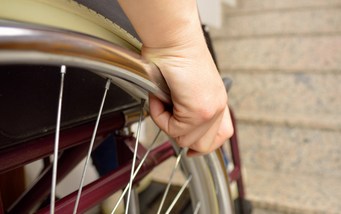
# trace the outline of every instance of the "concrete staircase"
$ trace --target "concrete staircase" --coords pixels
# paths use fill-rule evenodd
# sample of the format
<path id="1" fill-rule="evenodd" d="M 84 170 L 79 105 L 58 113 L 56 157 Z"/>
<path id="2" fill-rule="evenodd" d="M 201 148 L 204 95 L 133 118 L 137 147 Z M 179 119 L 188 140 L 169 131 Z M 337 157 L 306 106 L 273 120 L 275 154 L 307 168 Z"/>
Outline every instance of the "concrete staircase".
<path id="1" fill-rule="evenodd" d="M 256 213 L 341 213 L 341 0 L 237 0 L 237 8 L 224 7 L 224 23 L 222 29 L 218 30 L 211 29 L 220 68 L 223 74 L 233 79 L 234 83 L 229 97 L 231 105 L 235 110 L 237 116 L 243 164 L 247 173 L 247 196 L 254 204 Z"/>

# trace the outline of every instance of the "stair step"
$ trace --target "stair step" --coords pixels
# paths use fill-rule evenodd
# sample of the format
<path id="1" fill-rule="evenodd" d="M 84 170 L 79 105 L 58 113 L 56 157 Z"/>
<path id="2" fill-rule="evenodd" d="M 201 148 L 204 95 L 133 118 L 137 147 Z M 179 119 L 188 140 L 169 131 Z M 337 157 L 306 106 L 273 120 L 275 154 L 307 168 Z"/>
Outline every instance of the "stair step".
<path id="1" fill-rule="evenodd" d="M 260 1 L 248 0 L 238 0 L 237 3 L 237 7 L 235 8 L 230 8 L 231 12 L 237 12 L 235 13 L 245 12 L 243 13 L 250 12 L 263 12 L 269 10 L 284 10 L 295 9 L 299 8 L 304 9 L 318 8 L 325 7 L 334 7 L 339 6 L 341 5 L 341 1 L 339 0 L 313 0 L 315 1 L 307 0 L 284 0 L 286 1 L 280 0 L 264 0 Z"/>
<path id="2" fill-rule="evenodd" d="M 290 128 L 307 129 L 318 129 L 327 131 L 331 131 L 340 132 L 341 130 L 341 115 L 314 114 L 308 115 L 310 114 L 294 114 L 274 112 L 247 111 L 238 110 L 234 113 L 237 115 L 238 121 L 246 124 L 258 126 L 257 125 L 283 126 Z"/>
<path id="3" fill-rule="evenodd" d="M 341 130 L 341 103 L 339 98 L 341 93 L 341 75 L 330 73 L 326 74 L 316 73 L 299 73 L 267 72 L 251 73 L 234 71 L 227 74 L 223 74 L 233 80 L 233 85 L 229 93 L 229 104 L 235 109 L 238 114 L 244 118 L 249 115 L 251 120 L 262 120 L 263 116 L 265 121 L 274 117 L 274 122 L 280 122 L 277 120 L 282 120 L 287 123 L 292 123 L 289 121 L 296 121 L 292 124 L 299 124 L 301 120 L 303 125 L 305 124 L 317 127 L 325 128 L 325 126 L 339 130 Z"/>
<path id="4" fill-rule="evenodd" d="M 221 38 L 227 39 L 225 38 L 243 39 L 253 37 L 272 37 L 277 36 L 281 37 L 286 36 L 302 36 L 301 34 L 312 36 L 319 36 L 322 34 L 341 34 L 341 27 L 340 23 L 341 19 L 341 7 L 332 7 L 328 8 L 317 8 L 313 10 L 309 10 L 303 11 L 299 10 L 285 11 L 285 12 L 276 10 L 265 13 L 253 14 L 231 14 L 226 11 L 223 26 L 218 30 L 212 29 L 212 37 L 216 39 Z"/>
<path id="5" fill-rule="evenodd" d="M 239 123 L 238 128 L 239 138 L 242 160 L 242 164 L 248 169 L 255 169 L 273 171 L 273 173 L 298 173 L 319 177 L 325 176 L 333 177 L 339 179 L 341 187 L 341 148 L 340 143 L 341 135 L 341 131 L 334 131 L 302 128 L 270 125 Z"/>
<path id="6" fill-rule="evenodd" d="M 332 178 L 328 176 L 318 176 L 304 175 L 296 173 L 281 173 L 253 168 L 249 168 L 247 171 L 247 177 L 246 181 L 247 187 L 247 197 L 252 203 L 258 213 L 262 213 L 261 210 L 266 210 L 266 213 L 298 213 L 302 214 L 309 213 L 323 213 L 325 214 L 340 213 L 341 207 L 341 178 Z"/>
<path id="7" fill-rule="evenodd" d="M 320 37 L 303 37 L 305 38 L 293 37 L 265 38 L 253 38 L 241 40 L 216 40 L 214 44 L 218 58 L 218 62 L 220 69 L 224 72 L 231 70 L 280 70 L 303 71 L 331 71 L 329 70 L 339 71 L 341 67 L 341 36 L 322 36 Z"/>

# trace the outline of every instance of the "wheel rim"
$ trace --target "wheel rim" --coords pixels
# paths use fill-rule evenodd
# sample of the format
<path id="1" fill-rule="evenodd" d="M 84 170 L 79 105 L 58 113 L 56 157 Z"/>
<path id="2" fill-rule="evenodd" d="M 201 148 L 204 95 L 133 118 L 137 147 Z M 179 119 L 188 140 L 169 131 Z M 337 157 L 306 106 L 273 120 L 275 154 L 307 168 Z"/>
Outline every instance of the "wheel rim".
<path id="1" fill-rule="evenodd" d="M 148 93 L 152 93 L 165 102 L 169 102 L 169 93 L 165 81 L 156 66 L 147 62 L 136 55 L 104 42 L 96 39 L 90 39 L 92 44 L 96 44 L 100 51 L 95 51 L 101 53 L 110 50 L 110 53 L 115 55 L 115 62 L 120 61 L 116 64 L 104 62 L 103 58 L 95 59 L 82 55 L 79 57 L 78 53 L 63 50 L 59 52 L 55 52 L 56 43 L 63 46 L 68 47 L 68 45 L 75 44 L 74 41 L 84 41 L 79 45 L 85 48 L 89 38 L 69 32 L 57 31 L 53 29 L 41 29 L 40 27 L 22 26 L 11 27 L 7 22 L 0 26 L 0 32 L 6 32 L 0 35 L 0 63 L 15 63 L 34 64 L 38 63 L 58 65 L 65 64 L 85 68 L 89 68 L 94 72 L 109 79 L 122 87 L 135 97 L 144 100 L 148 99 Z M 211 169 L 198 169 L 198 164 L 186 158 L 182 162 L 182 167 L 187 169 L 186 173 L 189 179 L 186 186 L 192 178 L 194 180 L 190 182 L 191 189 L 198 190 L 198 188 L 203 183 L 195 178 L 201 178 L 203 177 L 211 183 L 204 189 L 208 189 L 213 186 L 213 179 L 209 176 L 204 176 Z M 194 211 L 202 213 L 210 212 L 215 213 L 219 212 L 219 206 L 217 201 L 213 195 L 205 196 L 203 200 L 201 196 L 206 194 L 195 191 L 191 194 L 194 202 Z M 199 166 L 203 166 L 205 161 L 203 158 L 198 158 Z M 32 44 L 41 44 L 41 48 L 36 48 L 32 49 Z M 207 206 L 199 201 L 211 200 Z M 191 175 L 195 171 L 203 172 L 201 175 Z M 126 64 L 128 64 L 133 68 L 127 73 L 127 68 Z M 227 213 L 225 208 L 221 208 L 222 213 Z M 63 75 L 64 71 L 61 71 L 61 79 L 64 79 Z M 55 157 L 57 157 L 58 150 L 55 150 Z M 135 171 L 131 171 L 132 179 Z M 58 42 L 51 42 L 56 38 Z M 56 133 L 56 142 L 58 142 L 58 138 Z M 18 46 L 12 44 L 18 42 Z M 132 185 L 128 185 L 128 190 L 131 186 Z M 42 38 L 49 38 L 49 42 L 48 40 Z M 141 110 L 145 107 L 143 104 Z M 94 131 L 94 136 L 96 135 L 96 131 Z M 53 213 L 53 207 L 50 212 Z M 61 89 L 63 85 L 61 81 Z M 180 154 L 179 158 L 183 157 Z M 77 210 L 77 205 L 74 209 Z M 62 35 L 67 37 L 60 37 Z"/>

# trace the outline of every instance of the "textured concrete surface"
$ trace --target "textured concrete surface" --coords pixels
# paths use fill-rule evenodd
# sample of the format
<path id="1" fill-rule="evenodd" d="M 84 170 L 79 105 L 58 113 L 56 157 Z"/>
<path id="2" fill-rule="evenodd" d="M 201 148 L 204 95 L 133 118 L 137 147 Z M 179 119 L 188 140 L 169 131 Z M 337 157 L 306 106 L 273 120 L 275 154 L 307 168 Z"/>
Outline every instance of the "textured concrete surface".
<path id="1" fill-rule="evenodd" d="M 271 36 L 276 35 L 281 36 L 297 35 L 302 34 L 314 36 L 323 34 L 334 34 L 341 31 L 341 24 L 340 26 L 341 15 L 339 7 L 330 7 L 313 10 L 295 10 L 289 11 L 284 14 L 280 11 L 276 10 L 270 11 L 266 13 L 260 13 L 254 16 L 225 13 L 225 20 L 222 29 L 214 32 L 214 38 L 226 38 L 226 37 L 238 39 L 249 37 L 266 36 L 264 35 Z"/>
<path id="2" fill-rule="evenodd" d="M 256 209 L 260 209 L 255 213 L 262 213 L 261 210 L 272 210 L 273 213 L 319 213 L 323 214 L 327 213 L 332 214 L 340 213 L 341 207 L 341 190 L 340 179 L 331 177 L 315 177 L 310 175 L 306 175 L 294 173 L 276 173 L 276 177 L 274 177 L 272 172 L 270 171 L 254 169 L 255 170 L 248 170 L 248 196 L 254 203 Z"/>
<path id="3" fill-rule="evenodd" d="M 232 78 L 234 84 L 229 96 L 231 106 L 234 108 L 237 117 L 242 159 L 247 173 L 246 180 L 247 195 L 255 207 L 254 213 L 341 213 L 341 95 L 341 0 L 261 0 L 239 0 L 236 8 L 224 8 L 224 23 L 222 29 L 212 31 L 220 68 L 223 74 Z"/>
<path id="4" fill-rule="evenodd" d="M 293 36 L 285 37 L 262 37 L 241 39 L 219 40 L 215 42 L 216 49 L 218 53 L 218 59 L 220 68 L 224 70 L 262 70 L 303 71 L 318 71 L 322 72 L 338 70 L 341 66 L 341 36 L 329 36 L 308 37 L 297 37 Z"/>
<path id="5" fill-rule="evenodd" d="M 258 0 L 260 1 L 254 0 L 238 0 L 237 3 L 237 8 L 229 9 L 228 7 L 227 10 L 230 13 L 239 13 L 242 11 L 257 11 L 261 13 L 263 13 L 267 11 L 280 10 L 287 10 L 289 9 L 294 10 L 311 9 L 325 7 L 333 7 L 340 6 L 341 4 L 340 0 L 313 0 L 315 1 L 309 0 L 284 0 L 286 1 L 280 0 Z"/>
<path id="6" fill-rule="evenodd" d="M 296 126 L 341 131 L 341 105 L 339 93 L 341 95 L 341 76 L 337 73 L 329 73 L 323 74 L 319 73 L 299 72 L 294 72 L 290 73 L 277 71 L 255 72 L 242 72 L 234 71 L 227 74 L 234 81 L 233 86 L 230 92 L 230 103 L 237 111 L 237 115 L 240 120 L 256 123 L 273 123 L 291 126 Z"/>
<path id="7" fill-rule="evenodd" d="M 315 129 L 311 129 L 294 127 L 252 124 L 244 123 L 239 123 L 240 144 L 244 166 L 248 169 L 261 169 L 270 171 L 275 173 L 278 172 L 299 173 L 321 177 L 329 176 L 341 179 L 341 148 L 340 144 L 341 134 L 339 131 L 331 131 Z"/>
<path id="8" fill-rule="evenodd" d="M 323 115 L 324 114 L 341 115 L 341 103 L 338 98 L 341 93 L 341 75 L 335 74 L 327 74 L 291 73 L 292 74 L 271 72 L 267 73 L 243 73 L 233 72 L 228 75 L 234 80 L 233 87 L 231 90 L 231 104 L 240 111 L 275 112 L 284 114 L 287 113 L 308 115 L 311 114 Z"/>

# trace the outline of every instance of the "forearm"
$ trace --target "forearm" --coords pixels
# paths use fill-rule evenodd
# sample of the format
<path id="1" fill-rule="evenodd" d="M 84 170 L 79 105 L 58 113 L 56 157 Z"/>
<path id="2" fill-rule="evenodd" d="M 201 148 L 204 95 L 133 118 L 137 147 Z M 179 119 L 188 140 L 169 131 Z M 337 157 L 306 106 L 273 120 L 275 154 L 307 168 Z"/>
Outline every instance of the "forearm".
<path id="1" fill-rule="evenodd" d="M 199 45 L 204 44 L 199 18 L 197 10 L 196 0 L 122 0 L 118 0 L 121 6 L 130 20 L 141 39 L 145 47 L 152 48 L 167 48 L 176 46 L 191 45 Z"/>
<path id="2" fill-rule="evenodd" d="M 187 147 L 201 153 L 205 153 L 210 152 L 217 148 L 231 135 L 233 130 L 229 116 L 227 105 L 227 98 L 225 89 L 212 58 L 209 52 L 202 32 L 196 5 L 196 0 L 118 0 L 123 9 L 130 20 L 141 39 L 143 44 L 141 54 L 148 59 L 152 61 L 157 65 L 165 79 L 170 89 L 173 109 L 169 112 L 162 102 L 151 95 L 149 100 L 150 112 L 153 119 L 158 126 L 170 136 L 174 138 L 180 147 Z"/>

